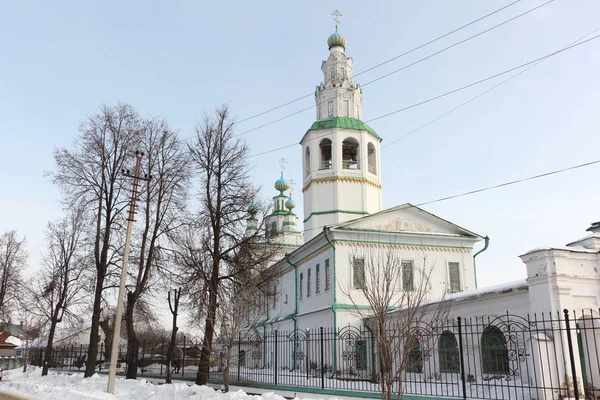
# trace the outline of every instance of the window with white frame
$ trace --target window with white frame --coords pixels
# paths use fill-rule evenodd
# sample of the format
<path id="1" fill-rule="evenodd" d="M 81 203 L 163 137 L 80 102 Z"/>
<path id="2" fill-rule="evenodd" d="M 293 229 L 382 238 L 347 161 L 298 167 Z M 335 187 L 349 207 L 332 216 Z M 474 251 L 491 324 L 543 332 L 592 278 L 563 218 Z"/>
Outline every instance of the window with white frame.
<path id="1" fill-rule="evenodd" d="M 402 274 L 402 286 L 404 291 L 414 291 L 414 268 L 412 260 L 405 260 L 401 262 Z"/>
<path id="2" fill-rule="evenodd" d="M 320 293 L 320 264 L 316 264 L 315 275 L 315 293 Z"/>
<path id="3" fill-rule="evenodd" d="M 300 273 L 300 277 L 299 294 L 299 299 L 302 299 L 303 297 L 303 273 Z"/>
<path id="4" fill-rule="evenodd" d="M 360 257 L 353 257 L 353 285 L 354 289 L 364 289 L 365 285 L 365 275 L 364 262 L 364 258 Z"/>
<path id="5" fill-rule="evenodd" d="M 460 264 L 457 262 L 449 262 L 448 265 L 449 289 L 452 293 L 461 291 L 460 268 Z"/>
<path id="6" fill-rule="evenodd" d="M 311 268 L 308 268 L 307 273 L 307 297 L 311 297 L 312 288 L 311 275 Z"/>
<path id="7" fill-rule="evenodd" d="M 326 291 L 330 289 L 330 268 L 329 259 L 326 259 L 325 262 L 325 289 Z"/>

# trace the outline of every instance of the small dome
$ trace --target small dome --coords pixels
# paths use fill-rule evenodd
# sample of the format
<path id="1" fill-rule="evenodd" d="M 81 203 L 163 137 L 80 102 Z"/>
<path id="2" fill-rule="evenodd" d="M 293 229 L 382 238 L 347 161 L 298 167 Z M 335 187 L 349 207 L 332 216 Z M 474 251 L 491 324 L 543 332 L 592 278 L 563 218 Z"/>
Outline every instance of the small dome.
<path id="1" fill-rule="evenodd" d="M 338 32 L 336 27 L 336 31 L 331 35 L 329 37 L 327 41 L 328 47 L 330 49 L 335 46 L 339 46 L 345 49 L 346 43 L 346 37 L 342 35 Z"/>
<path id="2" fill-rule="evenodd" d="M 295 201 L 292 199 L 291 194 L 289 198 L 286 202 L 285 205 L 285 207 L 291 212 L 296 206 Z"/>
<path id="3" fill-rule="evenodd" d="M 283 171 L 281 174 L 281 177 L 276 181 L 274 185 L 275 189 L 281 192 L 282 193 L 290 188 L 289 182 L 283 177 Z"/>
<path id="4" fill-rule="evenodd" d="M 252 201 L 247 210 L 248 213 L 252 215 L 256 214 L 258 212 L 258 208 L 256 204 Z"/>

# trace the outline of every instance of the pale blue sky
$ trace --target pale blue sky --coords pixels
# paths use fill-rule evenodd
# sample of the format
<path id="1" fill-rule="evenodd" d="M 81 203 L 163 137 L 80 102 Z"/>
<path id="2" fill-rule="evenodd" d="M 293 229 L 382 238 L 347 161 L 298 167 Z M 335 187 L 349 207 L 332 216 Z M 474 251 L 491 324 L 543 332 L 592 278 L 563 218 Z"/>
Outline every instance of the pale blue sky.
<path id="1" fill-rule="evenodd" d="M 434 0 L 413 2 L 339 1 L 274 2 L 42 1 L 4 2 L 0 19 L 0 134 L 2 138 L 1 166 L 0 230 L 16 229 L 28 237 L 32 268 L 36 268 L 46 222 L 60 214 L 59 193 L 42 173 L 53 168 L 52 151 L 55 146 L 70 146 L 84 115 L 96 112 L 103 103 L 129 102 L 146 116 L 162 116 L 185 137 L 193 135 L 194 122 L 217 105 L 228 102 L 235 116 L 241 119 L 309 93 L 322 79 L 320 64 L 328 55 L 326 39 L 335 30 L 330 14 L 337 7 L 343 14 L 340 30 L 348 39 L 346 54 L 353 57 L 357 73 L 468 22 L 511 1 L 450 1 Z M 600 39 L 545 62 L 440 121 L 382 151 L 384 208 L 407 202 L 414 204 L 600 158 L 599 153 Z M 583 235 L 590 222 L 600 219 L 599 165 L 543 179 L 424 207 L 429 211 L 492 239 L 489 250 L 478 258 L 479 284 L 483 286 L 526 277 L 524 267 L 517 256 L 533 248 L 548 245 L 563 245 Z M 600 3 L 594 0 L 557 0 L 543 8 L 422 63 L 364 88 L 364 121 L 550 53 L 599 27 Z M 494 81 L 370 124 L 384 140 L 382 147 L 498 82 Z M 516 5 L 457 34 L 355 79 L 361 84 L 540 4 L 544 1 L 523 0 Z M 297 142 L 316 118 L 312 110 L 246 135 L 254 153 Z M 256 180 L 271 196 L 281 156 L 289 160 L 286 176 L 300 182 L 300 145 L 253 159 Z M 315 103 L 311 98 L 237 126 L 239 133 Z M 297 194 L 298 210 L 302 210 L 301 197 Z"/>

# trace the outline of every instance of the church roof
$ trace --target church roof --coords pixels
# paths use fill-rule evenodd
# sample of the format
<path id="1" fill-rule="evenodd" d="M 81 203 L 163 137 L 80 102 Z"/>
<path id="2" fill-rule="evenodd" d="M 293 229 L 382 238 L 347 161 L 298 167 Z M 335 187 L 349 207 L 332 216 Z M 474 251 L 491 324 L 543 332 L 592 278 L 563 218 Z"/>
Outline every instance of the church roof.
<path id="1" fill-rule="evenodd" d="M 341 128 L 357 130 L 364 130 L 368 132 L 377 138 L 381 141 L 381 137 L 378 136 L 374 130 L 365 123 L 359 120 L 354 118 L 344 117 L 335 117 L 324 120 L 320 120 L 313 123 L 311 127 L 307 131 L 307 133 L 311 131 L 327 129 L 336 128 Z"/>
<path id="2" fill-rule="evenodd" d="M 406 232 L 430 235 L 458 237 L 469 237 L 475 239 L 483 239 L 482 236 L 441 218 L 420 208 L 409 203 L 406 203 L 401 205 L 384 210 L 377 213 L 338 224 L 331 227 L 331 229 L 383 232 Z"/>

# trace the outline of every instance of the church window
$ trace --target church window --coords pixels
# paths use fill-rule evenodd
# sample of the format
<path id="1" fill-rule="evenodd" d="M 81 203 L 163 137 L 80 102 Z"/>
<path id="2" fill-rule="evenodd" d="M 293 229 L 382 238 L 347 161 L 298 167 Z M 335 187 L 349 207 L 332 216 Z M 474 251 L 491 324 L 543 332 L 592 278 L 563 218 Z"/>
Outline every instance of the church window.
<path id="1" fill-rule="evenodd" d="M 409 260 L 401 261 L 402 275 L 402 286 L 404 291 L 410 291 L 414 290 L 414 283 L 413 262 Z"/>
<path id="2" fill-rule="evenodd" d="M 452 332 L 446 330 L 440 335 L 439 342 L 439 351 L 440 371 L 446 373 L 456 373 L 460 372 L 459 354 L 456 337 Z"/>
<path id="3" fill-rule="evenodd" d="M 319 293 L 320 291 L 320 264 L 316 264 L 315 275 L 315 293 Z"/>
<path id="4" fill-rule="evenodd" d="M 449 285 L 449 291 L 453 293 L 461 291 L 460 272 L 460 267 L 458 262 L 448 262 Z"/>
<path id="5" fill-rule="evenodd" d="M 333 100 L 330 100 L 328 103 L 328 117 L 333 117 L 334 115 L 334 104 Z"/>
<path id="6" fill-rule="evenodd" d="M 310 173 L 310 150 L 308 146 L 305 151 L 305 162 L 304 166 L 305 178 L 306 176 L 307 178 Z"/>
<path id="7" fill-rule="evenodd" d="M 333 84 L 335 81 L 335 68 L 330 68 L 329 70 L 330 76 L 330 80 Z"/>
<path id="8" fill-rule="evenodd" d="M 506 340 L 502 331 L 497 326 L 490 325 L 484 329 L 481 340 L 481 346 L 482 368 L 484 374 L 508 374 L 508 353 Z"/>
<path id="9" fill-rule="evenodd" d="M 330 270 L 329 259 L 326 259 L 325 262 L 325 290 L 329 290 L 330 288 Z"/>
<path id="10" fill-rule="evenodd" d="M 364 262 L 364 258 L 360 257 L 353 257 L 353 285 L 354 289 L 365 289 L 365 275 Z"/>
<path id="11" fill-rule="evenodd" d="M 343 169 L 352 169 L 356 170 L 360 169 L 358 154 L 359 145 L 357 140 L 353 138 L 346 138 L 342 143 L 342 165 Z"/>
<path id="12" fill-rule="evenodd" d="M 375 147 L 373 143 L 369 143 L 367 148 L 368 152 L 368 171 L 373 174 L 377 174 L 376 163 L 376 154 Z"/>
<path id="13" fill-rule="evenodd" d="M 332 143 L 330 139 L 324 139 L 319 143 L 321 155 L 320 165 L 319 170 L 332 169 Z"/>
<path id="14" fill-rule="evenodd" d="M 277 224 L 276 222 L 272 222 L 271 224 L 270 231 L 270 237 L 273 237 L 277 235 Z"/>
<path id="15" fill-rule="evenodd" d="M 307 273 L 307 297 L 311 297 L 312 288 L 311 275 L 311 268 L 308 268 Z"/>
<path id="16" fill-rule="evenodd" d="M 338 77 L 338 79 L 341 83 L 344 80 L 345 76 L 345 69 L 342 67 L 339 68 Z"/>
<path id="17" fill-rule="evenodd" d="M 343 116 L 347 117 L 351 116 L 349 115 L 350 113 L 349 106 L 349 102 L 348 100 L 344 100 L 343 103 Z"/>
<path id="18" fill-rule="evenodd" d="M 288 296 L 289 295 L 285 294 L 284 299 L 284 304 L 288 304 Z"/>
<path id="19" fill-rule="evenodd" d="M 300 273 L 300 277 L 299 294 L 299 299 L 302 299 L 303 297 L 303 281 L 304 283 L 303 277 L 303 273 Z"/>
<path id="20" fill-rule="evenodd" d="M 277 291 L 277 284 L 275 284 L 273 285 L 272 300 L 272 308 L 274 308 L 276 307 Z"/>

